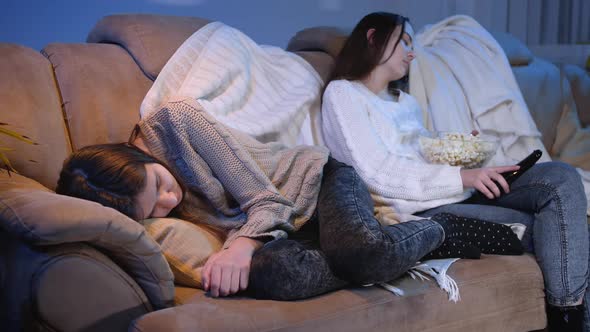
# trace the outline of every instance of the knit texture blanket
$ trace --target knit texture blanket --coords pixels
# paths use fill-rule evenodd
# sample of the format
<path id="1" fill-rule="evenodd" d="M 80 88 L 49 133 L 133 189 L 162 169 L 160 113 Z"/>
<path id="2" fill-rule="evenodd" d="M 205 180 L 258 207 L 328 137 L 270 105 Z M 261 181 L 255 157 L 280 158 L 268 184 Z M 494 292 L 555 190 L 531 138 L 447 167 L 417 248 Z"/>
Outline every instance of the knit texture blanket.
<path id="1" fill-rule="evenodd" d="M 319 115 L 322 80 L 312 66 L 299 56 L 277 47 L 260 46 L 243 33 L 220 22 L 212 22 L 198 30 L 184 42 L 166 64 L 143 100 L 140 111 L 141 119 L 158 110 L 172 98 L 176 99 L 180 96 L 194 98 L 209 113 L 225 125 L 250 135 L 263 142 L 280 142 L 288 146 L 299 144 L 321 144 L 320 136 L 312 132 L 311 118 Z"/>
<path id="2" fill-rule="evenodd" d="M 504 51 L 488 31 L 472 18 L 467 16 L 457 15 L 445 19 L 436 24 L 427 26 L 415 36 L 416 59 L 412 61 L 410 73 L 410 94 L 416 97 L 423 110 L 427 127 L 432 130 L 469 132 L 474 129 L 500 138 L 500 146 L 491 163 L 495 165 L 503 165 L 512 164 L 519 161 L 535 149 L 542 149 L 545 161 L 551 160 L 540 139 L 541 134 L 537 129 L 517 84 Z"/>
<path id="3" fill-rule="evenodd" d="M 488 31 L 472 18 L 467 16 L 459 15 L 449 17 L 435 24 L 424 27 L 414 38 L 416 57 L 411 63 L 410 78 L 410 94 L 416 98 L 421 106 L 425 124 L 429 130 L 469 132 L 475 129 L 482 133 L 499 137 L 500 145 L 489 165 L 494 166 L 515 164 L 537 149 L 544 151 L 540 162 L 552 160 L 541 140 L 541 136 L 525 102 L 505 54 L 501 47 Z M 590 174 L 585 170 L 578 168 L 588 198 L 590 191 Z"/>

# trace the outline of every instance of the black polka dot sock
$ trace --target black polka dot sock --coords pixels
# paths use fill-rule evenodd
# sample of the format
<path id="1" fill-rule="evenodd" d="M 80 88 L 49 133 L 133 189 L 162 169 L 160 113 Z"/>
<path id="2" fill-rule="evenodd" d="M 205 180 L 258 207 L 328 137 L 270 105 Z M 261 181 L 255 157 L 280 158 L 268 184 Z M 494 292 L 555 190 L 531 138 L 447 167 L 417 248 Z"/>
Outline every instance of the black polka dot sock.
<path id="1" fill-rule="evenodd" d="M 430 218 L 441 225 L 445 232 L 445 242 L 456 239 L 466 244 L 478 248 L 484 254 L 511 255 L 519 255 L 523 253 L 523 249 L 520 241 L 516 235 L 509 226 L 473 218 L 466 218 L 447 213 L 440 213 Z"/>
<path id="2" fill-rule="evenodd" d="M 474 246 L 464 242 L 458 239 L 453 238 L 453 239 L 446 240 L 439 247 L 428 254 L 421 259 L 422 260 L 434 259 L 453 258 L 479 259 L 481 254 L 480 250 Z"/>

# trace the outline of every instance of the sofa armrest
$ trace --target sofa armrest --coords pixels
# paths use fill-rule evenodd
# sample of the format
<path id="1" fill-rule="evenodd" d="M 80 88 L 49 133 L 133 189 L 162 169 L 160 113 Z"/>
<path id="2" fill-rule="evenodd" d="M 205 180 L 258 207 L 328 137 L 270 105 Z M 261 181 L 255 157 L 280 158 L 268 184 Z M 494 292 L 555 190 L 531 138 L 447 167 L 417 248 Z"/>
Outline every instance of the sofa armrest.
<path id="1" fill-rule="evenodd" d="M 0 288 L 3 295 L 0 300 L 0 323 L 7 331 L 36 330 L 65 331 L 126 331 L 131 321 L 153 310 L 146 296 L 137 283 L 109 258 L 94 248 L 84 243 L 75 243 L 47 246 L 31 246 L 11 236 L 4 232 L 0 232 Z"/>

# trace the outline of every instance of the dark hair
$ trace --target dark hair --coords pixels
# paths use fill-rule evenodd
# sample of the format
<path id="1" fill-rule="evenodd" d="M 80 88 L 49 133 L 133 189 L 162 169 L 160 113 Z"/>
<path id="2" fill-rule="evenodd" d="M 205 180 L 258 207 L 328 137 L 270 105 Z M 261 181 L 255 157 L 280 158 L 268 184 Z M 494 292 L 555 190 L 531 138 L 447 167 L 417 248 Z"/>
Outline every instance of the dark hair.
<path id="1" fill-rule="evenodd" d="M 405 31 L 405 24 L 408 20 L 406 17 L 396 14 L 384 12 L 376 12 L 367 15 L 361 19 L 350 34 L 335 61 L 335 65 L 329 81 L 340 79 L 353 80 L 358 80 L 366 77 L 379 65 L 391 36 L 394 30 L 401 25 L 401 32 L 397 39 L 391 54 L 388 56 L 386 61 L 392 56 L 402 37 Z M 375 29 L 372 38 L 372 44 L 367 38 L 367 31 L 371 29 Z M 390 93 L 393 86 L 397 85 L 401 82 L 395 81 L 390 84 Z M 399 81 L 407 81 L 407 75 Z"/>
<path id="2" fill-rule="evenodd" d="M 87 146 L 72 154 L 64 163 L 58 182 L 56 190 L 57 193 L 94 201 L 116 210 L 137 221 L 145 218 L 138 209 L 136 198 L 146 185 L 146 164 L 157 163 L 168 169 L 178 182 L 186 198 L 188 194 L 184 184 L 172 169 L 156 158 L 148 154 L 131 143 L 118 143 Z M 208 229 L 222 239 L 226 236 L 224 231 L 217 227 L 212 225 L 201 223 L 201 220 L 197 220 L 191 210 L 190 205 L 186 206 L 183 201 L 170 212 L 169 216 L 200 224 L 200 226 Z M 139 127 L 135 126 L 130 141 L 139 135 Z"/>
<path id="3" fill-rule="evenodd" d="M 131 218 L 137 220 L 144 219 L 142 212 L 137 209 L 136 197 L 142 191 L 146 184 L 146 173 L 145 164 L 156 163 L 166 166 L 157 159 L 151 156 L 135 146 L 128 143 L 121 143 L 117 144 L 107 144 L 87 146 L 73 153 L 65 162 L 61 171 L 56 190 L 57 193 L 94 201 L 117 210 Z"/>

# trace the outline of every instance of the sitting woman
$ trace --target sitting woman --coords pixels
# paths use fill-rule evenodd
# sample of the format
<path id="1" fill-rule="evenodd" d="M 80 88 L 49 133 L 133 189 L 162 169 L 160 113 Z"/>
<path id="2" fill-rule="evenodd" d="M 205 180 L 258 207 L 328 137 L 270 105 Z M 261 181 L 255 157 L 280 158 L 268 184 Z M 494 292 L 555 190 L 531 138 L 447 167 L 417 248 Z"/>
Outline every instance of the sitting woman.
<path id="1" fill-rule="evenodd" d="M 517 166 L 465 169 L 455 166 L 427 164 L 409 139 L 425 130 L 419 105 L 413 97 L 391 86 L 407 76 L 414 55 L 411 34 L 411 27 L 403 16 L 387 13 L 374 13 L 366 16 L 358 23 L 347 40 L 337 59 L 331 80 L 324 91 L 322 113 L 324 139 L 334 157 L 354 167 L 373 195 L 380 220 L 384 223 L 391 223 L 408 214 L 430 216 L 443 212 L 503 223 L 521 223 L 527 225 L 524 243 L 526 248 L 535 255 L 543 273 L 545 283 L 550 326 L 551 330 L 562 330 L 559 326 L 567 320 L 579 330 L 582 325 L 582 304 L 590 300 L 588 292 L 588 228 L 586 216 L 586 199 L 580 177 L 573 167 L 557 162 L 540 163 L 531 168 L 510 186 L 500 173 L 516 170 Z M 586 331 L 590 331 L 589 308 L 585 306 Z M 482 194 L 470 198 L 474 188 Z"/>
<path id="2" fill-rule="evenodd" d="M 129 143 L 91 146 L 80 149 L 65 161 L 56 192 L 95 201 L 116 209 L 136 220 L 153 217 L 176 216 L 211 226 L 228 233 L 224 249 L 210 257 L 203 268 L 202 277 L 204 288 L 213 296 L 227 296 L 246 289 L 256 298 L 299 299 L 341 288 L 350 283 L 358 285 L 389 281 L 403 274 L 419 260 L 434 250 L 433 257 L 479 257 L 478 237 L 464 231 L 465 219 L 445 214 L 428 219 L 409 221 L 399 225 L 383 226 L 374 218 L 373 202 L 367 188 L 352 168 L 329 157 L 327 148 L 304 146 L 287 149 L 276 143 L 261 143 L 242 133 L 224 126 L 203 110 L 195 100 L 172 101 L 139 122 Z M 497 245 L 505 249 L 507 254 L 521 254 L 522 250 L 519 240 L 508 226 L 473 220 L 488 235 L 505 234 Z M 486 246 L 481 252 L 489 252 Z"/>

